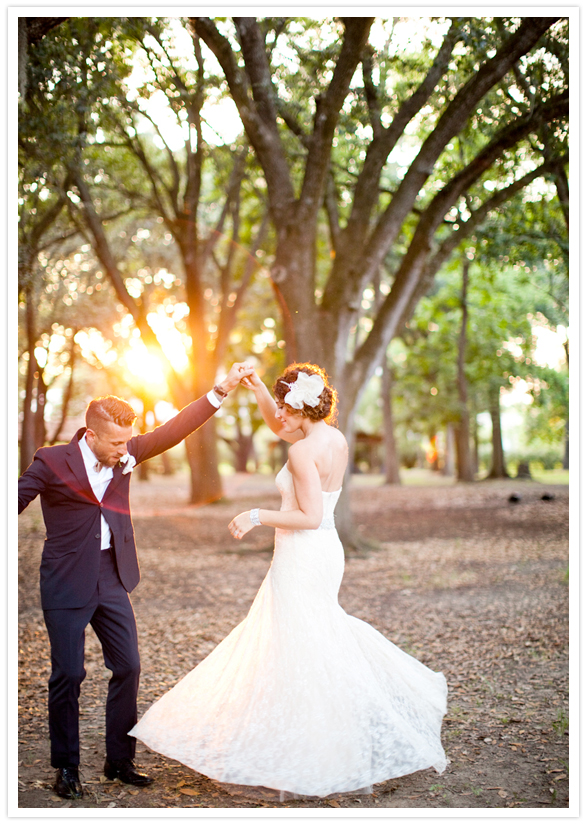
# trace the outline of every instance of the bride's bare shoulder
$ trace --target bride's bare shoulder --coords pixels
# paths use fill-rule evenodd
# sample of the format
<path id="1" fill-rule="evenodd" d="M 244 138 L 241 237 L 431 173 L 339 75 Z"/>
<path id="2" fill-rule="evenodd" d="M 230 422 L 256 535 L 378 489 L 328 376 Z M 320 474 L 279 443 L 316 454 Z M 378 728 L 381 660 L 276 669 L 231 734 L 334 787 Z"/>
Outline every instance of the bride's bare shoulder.
<path id="1" fill-rule="evenodd" d="M 338 446 L 343 447 L 348 450 L 348 444 L 346 439 L 343 433 L 335 427 L 329 425 L 329 435 L 332 440 L 332 443 Z"/>

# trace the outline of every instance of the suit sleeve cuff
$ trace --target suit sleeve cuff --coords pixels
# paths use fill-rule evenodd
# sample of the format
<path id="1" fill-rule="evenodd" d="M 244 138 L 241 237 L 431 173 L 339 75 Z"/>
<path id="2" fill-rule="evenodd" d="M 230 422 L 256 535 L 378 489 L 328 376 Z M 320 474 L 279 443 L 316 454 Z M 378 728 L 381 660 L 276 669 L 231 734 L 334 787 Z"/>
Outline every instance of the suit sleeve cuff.
<path id="1" fill-rule="evenodd" d="M 220 408 L 222 401 L 218 399 L 217 395 L 215 394 L 213 390 L 210 390 L 207 394 L 207 398 L 212 405 L 216 408 Z"/>

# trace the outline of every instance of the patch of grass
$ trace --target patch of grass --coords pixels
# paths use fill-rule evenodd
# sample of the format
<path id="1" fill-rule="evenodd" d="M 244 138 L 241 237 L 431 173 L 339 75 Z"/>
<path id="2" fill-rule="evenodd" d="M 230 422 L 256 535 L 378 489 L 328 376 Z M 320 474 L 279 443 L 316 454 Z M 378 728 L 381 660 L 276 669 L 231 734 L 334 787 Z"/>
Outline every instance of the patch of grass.
<path id="1" fill-rule="evenodd" d="M 435 793 L 444 790 L 444 786 L 440 784 L 433 784 L 429 789 L 430 792 L 434 792 Z"/>
<path id="2" fill-rule="evenodd" d="M 563 709 L 559 709 L 557 714 L 557 718 L 553 722 L 553 728 L 558 734 L 562 736 L 568 730 L 569 726 L 569 721 L 568 714 Z"/>
<path id="3" fill-rule="evenodd" d="M 470 788 L 471 788 L 471 792 L 477 797 L 481 795 L 482 791 L 482 789 L 481 788 L 477 788 L 471 785 Z"/>
<path id="4" fill-rule="evenodd" d="M 483 690 L 487 691 L 493 694 L 495 694 L 495 689 L 491 682 L 485 677 L 481 675 L 481 682 L 482 682 L 480 686 Z"/>
<path id="5" fill-rule="evenodd" d="M 569 471 L 560 469 L 550 470 L 545 470 L 532 467 L 532 476 L 535 481 L 550 484 L 560 484 L 569 485 Z"/>

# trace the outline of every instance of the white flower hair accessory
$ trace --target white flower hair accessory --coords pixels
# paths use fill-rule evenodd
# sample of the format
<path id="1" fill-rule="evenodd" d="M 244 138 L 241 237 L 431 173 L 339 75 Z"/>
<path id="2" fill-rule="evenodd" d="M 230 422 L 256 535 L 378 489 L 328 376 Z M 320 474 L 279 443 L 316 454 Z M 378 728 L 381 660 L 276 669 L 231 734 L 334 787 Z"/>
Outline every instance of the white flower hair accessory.
<path id="1" fill-rule="evenodd" d="M 290 388 L 284 399 L 284 403 L 295 409 L 302 410 L 305 404 L 311 407 L 315 407 L 319 404 L 320 396 L 325 386 L 321 377 L 316 374 L 309 375 L 304 372 L 299 372 L 296 381 L 291 384 L 283 380 L 281 381 Z"/>
<path id="2" fill-rule="evenodd" d="M 127 474 L 132 472 L 134 467 L 137 463 L 135 457 L 129 453 L 127 453 L 119 459 L 119 466 L 124 466 L 123 474 Z"/>

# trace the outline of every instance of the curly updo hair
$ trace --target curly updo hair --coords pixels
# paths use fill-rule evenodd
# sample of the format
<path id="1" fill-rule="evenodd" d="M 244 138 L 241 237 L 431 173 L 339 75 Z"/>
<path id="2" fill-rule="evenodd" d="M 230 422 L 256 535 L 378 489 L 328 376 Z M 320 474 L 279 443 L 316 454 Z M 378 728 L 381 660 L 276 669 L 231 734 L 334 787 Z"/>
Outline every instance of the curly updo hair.
<path id="1" fill-rule="evenodd" d="M 328 423 L 334 423 L 336 419 L 338 394 L 336 390 L 329 382 L 327 373 L 317 365 L 309 363 L 293 363 L 288 366 L 276 381 L 273 387 L 273 393 L 278 403 L 283 404 L 289 413 L 296 414 L 315 421 L 324 420 Z M 289 384 L 295 383 L 300 372 L 310 375 L 318 375 L 324 381 L 324 388 L 319 398 L 319 403 L 315 408 L 304 403 L 303 410 L 296 409 L 285 403 L 284 399 L 290 390 Z"/>

